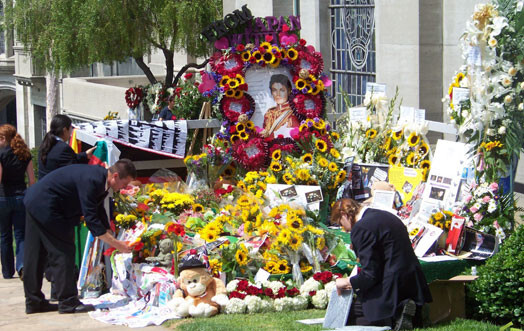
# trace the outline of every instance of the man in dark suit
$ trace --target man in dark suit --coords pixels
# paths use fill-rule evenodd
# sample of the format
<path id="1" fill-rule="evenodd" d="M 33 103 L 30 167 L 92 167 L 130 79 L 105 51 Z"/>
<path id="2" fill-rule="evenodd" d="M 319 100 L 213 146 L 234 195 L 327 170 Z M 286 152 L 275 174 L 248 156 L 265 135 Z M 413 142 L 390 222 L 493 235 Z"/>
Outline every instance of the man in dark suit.
<path id="1" fill-rule="evenodd" d="M 116 239 L 112 234 L 103 202 L 109 190 L 118 191 L 136 177 L 136 169 L 130 160 L 121 159 L 108 169 L 92 165 L 72 165 L 60 168 L 47 175 L 28 190 L 24 200 L 26 208 L 26 239 L 24 263 L 24 288 L 26 300 L 26 314 L 57 310 L 61 313 L 76 313 L 94 310 L 93 306 L 83 304 L 79 301 L 74 272 L 75 243 L 74 238 L 74 226 L 78 224 L 82 215 L 88 228 L 92 234 L 123 253 L 132 251 L 125 242 Z M 41 290 L 43 275 L 46 259 L 48 253 L 49 262 L 55 271 L 54 278 L 59 304 L 54 306 L 48 302 Z"/>
<path id="2" fill-rule="evenodd" d="M 332 222 L 341 225 L 345 231 L 350 231 L 353 248 L 360 261 L 361 269 L 357 275 L 350 278 L 340 278 L 336 280 L 337 290 L 353 289 L 357 296 L 351 308 L 349 322 L 356 325 L 393 326 L 395 330 L 408 329 L 413 328 L 412 319 L 415 315 L 426 302 L 431 302 L 431 294 L 418 260 L 413 251 L 406 228 L 402 222 L 394 215 L 386 211 L 363 207 L 355 201 L 350 199 L 341 199 L 335 203 L 332 212 Z"/>

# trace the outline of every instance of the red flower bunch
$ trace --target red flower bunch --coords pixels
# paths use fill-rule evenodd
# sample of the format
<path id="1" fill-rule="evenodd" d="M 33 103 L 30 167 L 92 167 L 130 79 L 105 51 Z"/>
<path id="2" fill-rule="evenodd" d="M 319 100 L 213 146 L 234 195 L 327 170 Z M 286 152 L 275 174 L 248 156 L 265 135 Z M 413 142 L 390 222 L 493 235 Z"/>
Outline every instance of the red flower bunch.
<path id="1" fill-rule="evenodd" d="M 247 294 L 236 291 L 234 291 L 229 294 L 229 299 L 235 298 L 244 299 L 247 295 Z"/>
<path id="2" fill-rule="evenodd" d="M 311 52 L 305 48 L 302 48 L 299 52 L 297 60 L 293 62 L 295 71 L 297 73 L 299 73 L 301 69 L 307 69 L 311 75 L 317 76 L 321 74 L 323 70 L 323 61 L 322 56 L 320 52 L 314 52 L 316 51 Z"/>
<path id="3" fill-rule="evenodd" d="M 239 139 L 233 144 L 233 156 L 237 162 L 241 164 L 246 169 L 255 171 L 261 169 L 266 165 L 269 156 L 267 143 L 265 139 L 253 133 L 249 138 L 249 140 L 245 140 Z"/>
<path id="4" fill-rule="evenodd" d="M 313 277 L 316 281 L 323 282 L 321 283 L 326 284 L 330 282 L 333 278 L 333 273 L 332 273 L 329 271 L 325 271 L 323 272 L 319 272 L 314 274 Z"/>
<path id="5" fill-rule="evenodd" d="M 249 282 L 247 280 L 243 279 L 242 281 L 241 279 L 237 285 L 237 291 L 246 291 L 249 285 Z"/>
<path id="6" fill-rule="evenodd" d="M 212 57 L 210 61 L 211 66 L 213 71 L 223 76 L 227 75 L 234 78 L 237 74 L 241 74 L 244 67 L 244 63 L 240 55 L 236 53 L 229 53 L 219 57 Z"/>
<path id="7" fill-rule="evenodd" d="M 296 287 L 292 287 L 294 288 L 288 289 L 287 288 L 286 293 L 288 297 L 292 297 L 296 296 L 300 294 L 300 292 Z"/>
<path id="8" fill-rule="evenodd" d="M 229 122 L 234 123 L 238 121 L 238 117 L 242 114 L 246 114 L 250 118 L 255 109 L 255 103 L 252 97 L 248 94 L 244 93 L 242 97 L 238 99 L 233 97 L 225 97 L 221 99 L 220 105 L 220 109 L 223 115 Z"/>
<path id="9" fill-rule="evenodd" d="M 172 233 L 176 235 L 177 236 L 181 236 L 181 237 L 185 235 L 185 230 L 183 225 L 175 223 L 171 224 L 166 228 L 167 233 Z"/>
<path id="10" fill-rule="evenodd" d="M 134 109 L 142 102 L 143 98 L 143 92 L 142 88 L 138 87 L 133 87 L 126 90 L 125 95 L 125 99 L 126 103 L 129 108 Z"/>
<path id="11" fill-rule="evenodd" d="M 133 247 L 133 250 L 136 251 L 141 251 L 143 249 L 144 245 L 144 243 L 140 241 L 141 242 L 137 242 Z"/>
<path id="12" fill-rule="evenodd" d="M 252 295 L 256 296 L 261 295 L 264 293 L 262 289 L 255 286 L 251 286 L 251 285 L 247 287 L 246 292 L 248 295 Z"/>
<path id="13" fill-rule="evenodd" d="M 220 197 L 226 194 L 230 193 L 234 190 L 232 185 L 230 185 L 226 188 L 228 189 L 221 188 L 214 190 L 215 195 L 218 197 Z"/>
<path id="14" fill-rule="evenodd" d="M 311 119 L 316 117 L 321 118 L 324 110 L 325 99 L 323 94 L 312 95 L 308 94 L 301 94 L 299 93 L 291 99 L 290 105 L 298 119 L 302 119 L 311 118 Z"/>
<path id="15" fill-rule="evenodd" d="M 193 77 L 193 73 L 187 73 L 184 75 L 184 79 L 188 80 L 192 78 Z"/>

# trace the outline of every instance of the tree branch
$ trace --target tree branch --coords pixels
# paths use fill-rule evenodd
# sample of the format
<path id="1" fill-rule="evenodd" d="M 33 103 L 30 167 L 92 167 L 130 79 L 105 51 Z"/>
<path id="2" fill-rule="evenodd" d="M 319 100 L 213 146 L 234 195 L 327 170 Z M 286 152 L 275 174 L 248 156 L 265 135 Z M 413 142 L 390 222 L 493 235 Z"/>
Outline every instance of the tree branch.
<path id="1" fill-rule="evenodd" d="M 181 76 L 190 68 L 201 69 L 205 67 L 209 61 L 210 60 L 209 58 L 204 61 L 204 62 L 200 64 L 194 63 L 189 63 L 183 66 L 179 72 L 177 74 L 174 80 L 173 81 L 173 86 L 176 86 Z"/>
<path id="2" fill-rule="evenodd" d="M 174 53 L 171 51 L 165 48 L 162 49 L 165 58 L 166 68 L 165 87 L 170 87 L 173 81 L 174 63 Z"/>
<path id="3" fill-rule="evenodd" d="M 144 73 L 148 79 L 151 84 L 154 84 L 158 82 L 154 75 L 152 73 L 150 69 L 145 63 L 143 59 L 143 57 L 136 57 L 134 58 L 137 64 Z"/>

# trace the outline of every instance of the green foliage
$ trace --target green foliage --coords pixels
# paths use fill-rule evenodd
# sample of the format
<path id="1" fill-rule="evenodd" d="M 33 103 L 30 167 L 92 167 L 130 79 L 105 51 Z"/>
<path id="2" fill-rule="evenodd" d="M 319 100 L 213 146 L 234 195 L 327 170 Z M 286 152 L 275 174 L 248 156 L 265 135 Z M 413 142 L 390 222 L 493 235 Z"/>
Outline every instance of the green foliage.
<path id="1" fill-rule="evenodd" d="M 167 86 L 172 84 L 173 59 L 174 51 L 183 49 L 188 55 L 203 56 L 209 53 L 210 45 L 200 38 L 200 32 L 213 21 L 221 17 L 222 2 L 218 0 L 146 0 L 124 1 L 110 0 L 106 1 L 92 0 L 17 0 L 13 6 L 6 5 L 6 27 L 16 31 L 18 39 L 30 50 L 36 64 L 44 69 L 68 72 L 96 62 L 108 63 L 114 61 L 122 61 L 129 57 L 135 58 L 137 63 L 155 47 L 161 49 L 165 57 L 167 69 L 166 76 Z M 144 65 L 143 70 L 154 78 L 149 69 Z"/>
<path id="2" fill-rule="evenodd" d="M 521 326 L 524 326 L 524 268 L 524 226 L 519 226 L 511 236 L 505 240 L 503 245 L 498 253 L 487 261 L 485 265 L 478 268 L 479 278 L 468 286 L 476 302 L 474 306 L 478 307 L 477 315 L 481 318 L 500 324 L 504 324 L 508 322 L 512 322 Z"/>

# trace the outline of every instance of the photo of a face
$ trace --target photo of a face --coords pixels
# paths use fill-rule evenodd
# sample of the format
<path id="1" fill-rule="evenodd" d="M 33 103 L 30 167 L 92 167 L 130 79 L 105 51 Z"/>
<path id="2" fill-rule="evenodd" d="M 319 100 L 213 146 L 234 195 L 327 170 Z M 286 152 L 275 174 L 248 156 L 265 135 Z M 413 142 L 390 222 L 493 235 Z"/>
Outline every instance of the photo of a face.
<path id="1" fill-rule="evenodd" d="M 444 198 L 445 192 L 446 190 L 442 188 L 435 187 L 431 187 L 429 198 L 438 200 L 442 201 Z"/>
<path id="2" fill-rule="evenodd" d="M 321 191 L 319 190 L 314 191 L 305 193 L 307 203 L 310 204 L 310 203 L 319 202 L 323 200 Z"/>
<path id="3" fill-rule="evenodd" d="M 288 101 L 288 97 L 290 93 L 290 88 L 286 85 L 288 84 L 285 85 L 279 82 L 275 82 L 270 86 L 271 94 L 277 105 L 281 105 L 287 102 Z M 287 77 L 284 76 L 286 79 L 287 81 Z"/>

